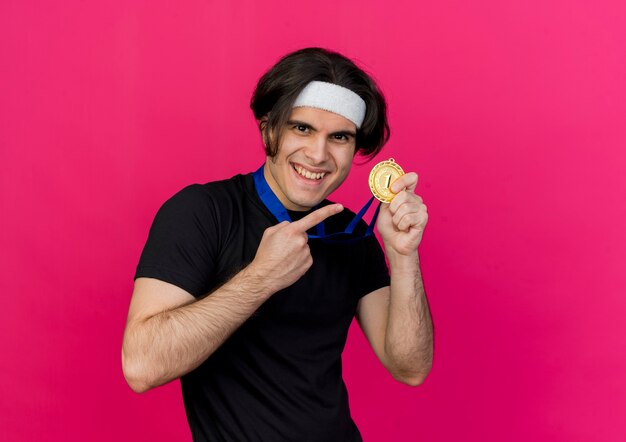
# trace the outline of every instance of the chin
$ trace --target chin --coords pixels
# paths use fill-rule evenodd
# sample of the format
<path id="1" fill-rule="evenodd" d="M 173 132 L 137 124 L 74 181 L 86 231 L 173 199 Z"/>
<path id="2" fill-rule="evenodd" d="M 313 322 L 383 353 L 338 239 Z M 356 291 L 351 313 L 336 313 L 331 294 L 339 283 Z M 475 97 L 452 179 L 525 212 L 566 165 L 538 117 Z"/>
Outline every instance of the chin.
<path id="1" fill-rule="evenodd" d="M 306 211 L 312 209 L 318 205 L 322 200 L 323 202 L 323 197 L 322 199 L 316 200 L 291 199 L 290 202 L 291 200 L 292 205 L 297 207 L 299 208 L 294 210 L 298 211 Z"/>

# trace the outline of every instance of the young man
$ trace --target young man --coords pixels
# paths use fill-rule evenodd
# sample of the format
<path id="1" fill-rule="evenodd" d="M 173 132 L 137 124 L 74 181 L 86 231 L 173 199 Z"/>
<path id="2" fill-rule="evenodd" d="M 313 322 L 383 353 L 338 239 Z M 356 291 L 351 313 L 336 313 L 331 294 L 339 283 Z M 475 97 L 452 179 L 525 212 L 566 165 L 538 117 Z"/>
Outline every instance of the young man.
<path id="1" fill-rule="evenodd" d="M 194 440 L 229 441 L 358 441 L 362 439 L 350 415 L 347 393 L 341 371 L 341 355 L 352 319 L 356 317 L 376 355 L 397 381 L 416 386 L 426 378 L 432 364 L 432 324 L 420 274 L 418 250 L 427 219 L 426 206 L 415 192 L 417 174 L 406 173 L 390 185 L 396 197 L 381 207 L 378 223 L 390 269 L 375 235 L 366 235 L 366 225 L 361 220 L 353 234 L 341 234 L 355 215 L 325 198 L 346 179 L 356 153 L 371 157 L 378 153 L 389 137 L 385 100 L 370 77 L 342 55 L 318 48 L 307 48 L 285 56 L 261 78 L 250 103 L 266 146 L 267 162 L 256 172 L 217 182 L 189 185 L 163 204 L 156 216 L 138 265 L 122 350 L 124 376 L 133 390 L 140 393 L 180 377 L 186 412 Z"/>

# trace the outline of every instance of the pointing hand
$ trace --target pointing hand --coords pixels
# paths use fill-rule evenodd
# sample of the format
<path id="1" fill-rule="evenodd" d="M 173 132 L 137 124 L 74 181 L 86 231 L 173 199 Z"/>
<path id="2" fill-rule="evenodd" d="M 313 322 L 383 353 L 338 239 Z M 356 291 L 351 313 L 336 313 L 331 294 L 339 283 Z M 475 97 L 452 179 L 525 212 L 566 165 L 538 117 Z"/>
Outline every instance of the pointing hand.
<path id="1" fill-rule="evenodd" d="M 293 284 L 311 267 L 313 261 L 308 244 L 307 230 L 315 226 L 327 218 L 342 211 L 344 207 L 340 204 L 331 204 L 318 209 L 297 221 L 293 222 L 284 221 L 265 230 L 254 259 L 250 265 L 255 271 L 271 288 L 272 294 Z"/>

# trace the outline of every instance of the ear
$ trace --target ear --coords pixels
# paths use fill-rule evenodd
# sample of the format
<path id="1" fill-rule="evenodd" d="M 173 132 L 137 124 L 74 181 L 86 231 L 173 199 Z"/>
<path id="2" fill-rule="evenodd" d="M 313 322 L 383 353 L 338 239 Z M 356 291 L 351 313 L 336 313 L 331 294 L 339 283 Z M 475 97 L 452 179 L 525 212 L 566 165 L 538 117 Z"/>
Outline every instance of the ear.
<path id="1" fill-rule="evenodd" d="M 257 121 L 257 125 L 261 133 L 261 135 L 263 139 L 264 144 L 266 148 L 271 140 L 271 134 L 266 134 L 265 130 L 268 122 L 268 116 L 266 115 L 255 121 Z"/>
<path id="2" fill-rule="evenodd" d="M 257 121 L 257 126 L 261 132 L 263 132 L 266 126 L 268 119 L 267 114 L 259 119 L 255 120 Z"/>

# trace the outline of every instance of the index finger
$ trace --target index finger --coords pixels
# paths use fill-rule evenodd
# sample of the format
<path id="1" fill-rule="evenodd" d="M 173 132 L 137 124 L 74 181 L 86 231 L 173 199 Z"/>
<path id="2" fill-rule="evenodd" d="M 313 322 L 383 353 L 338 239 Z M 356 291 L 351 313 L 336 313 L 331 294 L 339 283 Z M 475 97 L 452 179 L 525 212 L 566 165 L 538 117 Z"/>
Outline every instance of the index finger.
<path id="1" fill-rule="evenodd" d="M 291 226 L 293 226 L 299 230 L 305 232 L 309 229 L 315 226 L 327 218 L 340 212 L 343 210 L 343 206 L 340 204 L 331 204 L 318 209 L 299 220 L 291 223 Z"/>

